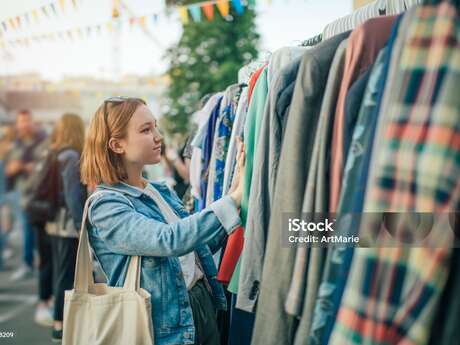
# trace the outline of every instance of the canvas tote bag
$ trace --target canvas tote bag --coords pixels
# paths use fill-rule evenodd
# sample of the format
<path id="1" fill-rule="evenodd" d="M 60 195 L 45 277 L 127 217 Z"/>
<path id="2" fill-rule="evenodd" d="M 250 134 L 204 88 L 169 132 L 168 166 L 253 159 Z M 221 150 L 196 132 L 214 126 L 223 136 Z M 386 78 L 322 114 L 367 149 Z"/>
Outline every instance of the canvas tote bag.
<path id="1" fill-rule="evenodd" d="M 110 287 L 106 284 L 95 284 L 92 273 L 92 257 L 90 251 L 86 222 L 89 202 L 95 195 L 104 192 L 97 192 L 88 198 L 85 204 L 80 233 L 80 240 L 78 248 L 74 286 L 74 290 L 65 291 L 63 339 L 63 345 L 153 345 L 153 327 L 151 315 L 151 309 L 150 294 L 145 290 L 140 288 L 140 256 L 131 256 L 123 287 Z"/>

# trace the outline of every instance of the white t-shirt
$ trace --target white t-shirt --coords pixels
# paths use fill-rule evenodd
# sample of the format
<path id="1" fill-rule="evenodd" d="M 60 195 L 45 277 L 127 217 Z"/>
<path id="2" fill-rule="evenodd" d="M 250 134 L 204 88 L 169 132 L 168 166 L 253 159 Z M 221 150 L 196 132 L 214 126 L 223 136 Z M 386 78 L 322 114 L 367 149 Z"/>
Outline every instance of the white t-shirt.
<path id="1" fill-rule="evenodd" d="M 204 275 L 202 271 L 198 265 L 196 261 L 197 259 L 194 251 L 180 257 L 179 256 L 179 260 L 187 289 L 190 290 L 194 286 L 196 282 L 200 280 Z M 146 195 L 150 196 L 154 201 L 158 199 L 162 202 L 167 203 L 164 207 L 168 207 L 172 208 L 164 199 L 158 191 L 149 183 L 143 191 Z"/>

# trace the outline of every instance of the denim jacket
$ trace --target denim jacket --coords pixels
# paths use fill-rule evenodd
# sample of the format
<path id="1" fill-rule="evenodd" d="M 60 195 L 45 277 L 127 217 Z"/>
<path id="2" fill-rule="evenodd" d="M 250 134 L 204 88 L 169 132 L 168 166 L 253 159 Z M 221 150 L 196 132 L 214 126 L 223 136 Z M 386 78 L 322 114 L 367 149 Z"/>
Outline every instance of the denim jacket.
<path id="1" fill-rule="evenodd" d="M 88 211 L 88 230 L 90 243 L 95 255 L 107 277 L 109 286 L 123 286 L 130 256 L 135 255 L 141 256 L 141 286 L 151 294 L 152 314 L 155 341 L 155 345 L 194 344 L 195 328 L 187 289 L 182 274 L 178 257 L 195 250 L 203 268 L 205 276 L 211 289 L 211 295 L 216 309 L 225 310 L 227 306 L 223 288 L 216 278 L 217 272 L 212 256 L 212 249 L 216 251 L 227 235 L 240 226 L 241 222 L 234 200 L 227 196 L 213 203 L 208 208 L 189 216 L 178 196 L 164 183 L 150 182 L 173 208 L 181 219 L 176 222 L 167 224 L 155 202 L 140 189 L 123 183 L 112 185 L 100 184 L 95 191 L 105 191 L 94 196 Z"/>

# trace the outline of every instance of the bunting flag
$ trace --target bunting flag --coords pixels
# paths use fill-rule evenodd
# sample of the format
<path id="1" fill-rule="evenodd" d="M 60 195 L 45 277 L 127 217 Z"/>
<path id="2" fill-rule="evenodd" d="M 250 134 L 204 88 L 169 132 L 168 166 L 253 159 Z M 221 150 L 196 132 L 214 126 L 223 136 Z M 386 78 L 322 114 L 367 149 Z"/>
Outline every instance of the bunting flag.
<path id="1" fill-rule="evenodd" d="M 42 11 L 45 15 L 45 16 L 49 18 L 49 14 L 46 8 L 46 6 L 44 6 L 42 7 Z"/>
<path id="2" fill-rule="evenodd" d="M 14 30 L 16 27 L 14 20 L 11 18 L 9 20 L 10 27 Z"/>
<path id="3" fill-rule="evenodd" d="M 104 27 L 110 33 L 114 31 L 114 25 L 120 26 L 128 21 L 131 27 L 138 23 L 140 27 L 146 28 L 147 20 L 151 18 L 152 23 L 157 24 L 160 15 L 156 13 L 137 17 L 126 18 L 127 21 L 119 19 L 112 19 L 108 22 L 90 26 L 84 26 L 68 29 L 62 31 L 16 39 L 11 41 L 3 41 L 13 47 L 26 47 L 35 42 L 41 43 L 49 41 L 56 41 L 57 39 L 74 41 L 78 38 L 83 39 L 91 36 L 91 33 L 101 34 Z M 184 6 L 177 7 L 181 20 L 184 25 L 189 23 L 191 17 L 194 22 L 200 22 L 203 20 L 202 11 L 208 21 L 213 21 L 215 14 L 214 5 L 216 5 L 219 13 L 223 18 L 227 18 L 230 13 L 230 6 L 232 5 L 238 15 L 243 15 L 245 5 L 255 4 L 255 0 L 245 0 L 243 4 L 241 0 L 212 0 L 206 2 Z M 39 14 L 39 9 L 48 19 L 52 11 L 57 17 L 58 13 L 57 5 L 58 1 L 63 13 L 65 7 L 67 6 L 66 1 L 70 0 L 56 0 L 52 3 L 30 11 L 22 15 L 6 19 L 0 23 L 4 33 L 20 28 L 24 26 L 24 20 L 29 25 L 33 21 L 37 23 L 42 15 Z M 77 0 L 71 0 L 75 7 L 77 6 Z"/>
<path id="4" fill-rule="evenodd" d="M 34 9 L 36 10 L 32 10 L 32 15 L 36 23 L 37 22 L 39 21 L 38 14 L 38 10 Z"/>
<path id="5" fill-rule="evenodd" d="M 235 10 L 240 17 L 244 12 L 244 9 L 241 3 L 241 0 L 231 0 L 232 2 L 232 4 L 235 9 Z"/>
<path id="6" fill-rule="evenodd" d="M 65 0 L 59 0 L 59 2 L 62 12 L 65 12 Z"/>
<path id="7" fill-rule="evenodd" d="M 188 12 L 187 7 L 183 6 L 180 6 L 178 9 L 179 14 L 182 22 L 184 24 L 188 24 L 189 20 Z"/>
<path id="8" fill-rule="evenodd" d="M 207 19 L 210 21 L 214 19 L 214 6 L 211 2 L 210 4 L 208 3 L 209 4 L 204 4 L 202 7 L 204 13 Z"/>
<path id="9" fill-rule="evenodd" d="M 216 4 L 218 9 L 224 19 L 225 18 L 229 15 L 229 5 L 228 0 L 219 0 Z"/>
<path id="10" fill-rule="evenodd" d="M 139 18 L 139 23 L 142 28 L 145 29 L 145 24 L 146 26 L 145 20 L 145 16 L 143 16 Z"/>
<path id="11" fill-rule="evenodd" d="M 50 6 L 55 16 L 59 15 L 57 14 L 57 10 L 55 4 L 53 3 L 52 2 Z"/>
<path id="12" fill-rule="evenodd" d="M 129 22 L 131 28 L 135 25 L 136 21 L 136 18 L 131 18 L 130 17 Z"/>
<path id="13" fill-rule="evenodd" d="M 202 15 L 201 8 L 199 5 L 195 5 L 189 7 L 190 14 L 194 21 L 195 22 L 200 22 L 202 19 Z"/>

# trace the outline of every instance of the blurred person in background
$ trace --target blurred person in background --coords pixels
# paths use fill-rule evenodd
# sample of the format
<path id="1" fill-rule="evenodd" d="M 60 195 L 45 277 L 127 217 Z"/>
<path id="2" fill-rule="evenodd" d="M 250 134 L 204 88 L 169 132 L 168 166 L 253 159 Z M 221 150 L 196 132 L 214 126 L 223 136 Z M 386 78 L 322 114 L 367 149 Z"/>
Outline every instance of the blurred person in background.
<path id="1" fill-rule="evenodd" d="M 58 192 L 58 209 L 54 223 L 47 223 L 47 231 L 51 238 L 54 276 L 54 294 L 55 298 L 54 309 L 54 322 L 52 334 L 52 340 L 58 342 L 62 340 L 64 296 L 65 291 L 73 288 L 79 233 L 84 206 L 87 195 L 86 187 L 80 181 L 80 158 L 84 143 L 85 127 L 83 120 L 77 114 L 66 113 L 59 119 L 54 130 L 54 141 L 51 146 L 50 154 L 54 155 L 57 166 L 56 188 Z"/>
<path id="2" fill-rule="evenodd" d="M 34 121 L 30 110 L 21 110 L 17 112 L 15 125 L 16 137 L 12 147 L 8 152 L 5 159 L 5 173 L 7 184 L 7 191 L 12 192 L 16 192 L 16 197 L 21 208 L 23 207 L 25 194 L 24 189 L 27 184 L 27 181 L 34 169 L 37 157 L 39 154 L 40 143 L 46 138 L 46 133 L 40 129 Z M 10 278 L 15 281 L 32 276 L 34 269 L 34 251 L 35 243 L 33 226 L 23 213 L 21 218 L 23 233 L 23 264 Z"/>
<path id="3" fill-rule="evenodd" d="M 187 146 L 186 143 L 179 151 L 171 146 L 165 145 L 161 148 L 164 153 L 162 157 L 169 177 L 170 185 L 176 192 L 180 199 L 184 199 L 183 198 L 189 186 L 189 174 L 190 160 L 184 159 L 184 152 Z"/>
<path id="4" fill-rule="evenodd" d="M 48 173 L 48 160 L 51 144 L 54 138 L 52 134 L 41 142 L 36 148 L 35 163 L 28 179 L 24 187 L 24 212 L 28 222 L 33 230 L 38 250 L 38 284 L 39 302 L 37 306 L 34 319 L 37 324 L 46 327 L 51 327 L 53 324 L 53 317 L 52 312 L 53 308 L 53 265 L 51 245 L 51 240 L 45 230 L 47 219 L 45 215 L 49 212 L 50 205 L 41 206 L 40 208 L 33 207 L 33 202 L 37 202 L 37 192 L 44 189 L 48 189 L 46 182 L 50 177 Z M 40 205 L 44 204 L 39 200 Z M 44 194 L 48 194 L 47 190 Z"/>
<path id="5" fill-rule="evenodd" d="M 0 272 L 4 267 L 4 254 L 6 260 L 9 255 L 5 255 L 4 249 L 7 247 L 7 235 L 12 230 L 13 224 L 13 214 L 11 205 L 8 202 L 8 196 L 7 191 L 4 160 L 8 153 L 12 149 L 15 136 L 14 126 L 5 126 L 0 139 Z"/>

